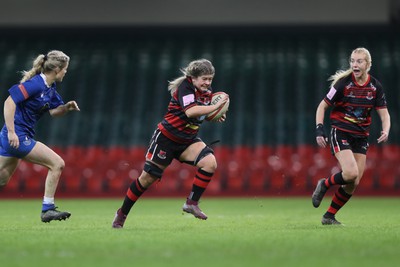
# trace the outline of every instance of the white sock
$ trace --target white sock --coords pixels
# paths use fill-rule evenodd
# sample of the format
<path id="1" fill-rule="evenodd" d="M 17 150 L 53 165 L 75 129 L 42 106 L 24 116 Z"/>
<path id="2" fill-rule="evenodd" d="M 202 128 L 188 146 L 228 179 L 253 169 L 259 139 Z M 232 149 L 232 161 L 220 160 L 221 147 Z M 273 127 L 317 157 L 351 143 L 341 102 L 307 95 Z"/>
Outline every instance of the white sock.
<path id="1" fill-rule="evenodd" d="M 54 204 L 54 197 L 52 198 L 47 197 L 43 197 L 43 204 Z"/>

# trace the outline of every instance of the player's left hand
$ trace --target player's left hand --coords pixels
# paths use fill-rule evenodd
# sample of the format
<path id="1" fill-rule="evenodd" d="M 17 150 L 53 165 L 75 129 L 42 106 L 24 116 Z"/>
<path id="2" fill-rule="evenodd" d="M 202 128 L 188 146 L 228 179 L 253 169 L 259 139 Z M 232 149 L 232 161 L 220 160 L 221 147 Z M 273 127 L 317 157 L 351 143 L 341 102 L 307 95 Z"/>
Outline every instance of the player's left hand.
<path id="1" fill-rule="evenodd" d="M 77 101 L 70 101 L 66 103 L 66 107 L 68 111 L 80 111 L 80 110 L 76 102 Z"/>
<path id="2" fill-rule="evenodd" d="M 218 122 L 224 122 L 226 119 L 226 113 L 222 115 L 217 121 Z"/>
<path id="3" fill-rule="evenodd" d="M 385 142 L 388 140 L 388 133 L 385 131 L 381 131 L 381 135 L 377 140 L 378 143 Z"/>

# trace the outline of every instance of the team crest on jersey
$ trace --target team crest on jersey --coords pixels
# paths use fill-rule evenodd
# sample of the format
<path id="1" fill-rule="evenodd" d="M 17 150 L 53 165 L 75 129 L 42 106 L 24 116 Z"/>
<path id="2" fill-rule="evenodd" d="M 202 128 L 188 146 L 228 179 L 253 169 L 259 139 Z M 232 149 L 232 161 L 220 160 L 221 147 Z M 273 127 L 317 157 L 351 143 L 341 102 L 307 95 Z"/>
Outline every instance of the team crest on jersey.
<path id="1" fill-rule="evenodd" d="M 205 105 L 209 105 L 211 101 L 210 98 L 211 97 L 206 96 L 208 97 L 199 97 L 198 100 L 199 101 Z"/>
<path id="2" fill-rule="evenodd" d="M 373 99 L 373 95 L 372 92 L 368 92 L 366 98 L 366 99 L 371 100 Z"/>
<path id="3" fill-rule="evenodd" d="M 168 154 L 164 151 L 162 150 L 161 149 L 157 155 L 160 159 L 166 159 L 166 154 Z"/>

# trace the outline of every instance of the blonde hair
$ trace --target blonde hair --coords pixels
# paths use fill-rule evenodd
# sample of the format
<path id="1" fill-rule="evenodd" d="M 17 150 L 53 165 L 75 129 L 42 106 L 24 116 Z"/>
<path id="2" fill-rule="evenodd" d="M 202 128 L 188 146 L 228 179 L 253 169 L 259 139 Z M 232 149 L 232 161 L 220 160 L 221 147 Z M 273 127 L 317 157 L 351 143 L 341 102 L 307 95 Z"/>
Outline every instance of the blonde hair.
<path id="1" fill-rule="evenodd" d="M 22 71 L 23 76 L 20 82 L 24 82 L 30 79 L 34 76 L 40 73 L 46 73 L 50 71 L 54 70 L 58 68 L 62 69 L 66 66 L 70 59 L 68 56 L 61 51 L 56 50 L 52 50 L 45 55 L 43 54 L 39 55 L 33 62 L 33 65 L 31 69 L 27 71 Z"/>
<path id="2" fill-rule="evenodd" d="M 350 68 L 346 69 L 348 70 L 338 70 L 335 74 L 331 75 L 328 79 L 328 81 L 332 81 L 330 87 L 333 87 L 336 82 L 341 79 L 348 76 L 352 73 L 352 69 Z M 355 49 L 354 49 L 351 54 L 351 55 L 355 53 L 363 53 L 365 56 L 365 61 L 366 59 L 368 66 L 369 64 L 367 71 L 368 73 L 370 71 L 372 64 L 372 59 L 370 53 L 366 48 L 360 47 Z"/>
<path id="3" fill-rule="evenodd" d="M 172 96 L 182 82 L 188 77 L 192 77 L 196 78 L 205 75 L 214 75 L 215 73 L 215 69 L 211 62 L 209 60 L 205 59 L 199 59 L 191 62 L 190 62 L 186 68 L 179 70 L 181 71 L 183 75 L 177 78 L 172 81 L 169 81 L 168 89 L 170 92 Z"/>

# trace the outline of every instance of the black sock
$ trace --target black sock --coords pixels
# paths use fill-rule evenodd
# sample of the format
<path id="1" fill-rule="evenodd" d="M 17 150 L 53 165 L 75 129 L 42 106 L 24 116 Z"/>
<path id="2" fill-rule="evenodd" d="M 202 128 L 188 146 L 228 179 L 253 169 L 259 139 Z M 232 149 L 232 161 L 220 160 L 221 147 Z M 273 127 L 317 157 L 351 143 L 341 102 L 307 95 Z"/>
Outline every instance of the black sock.
<path id="1" fill-rule="evenodd" d="M 131 209 L 135 203 L 139 198 L 146 190 L 140 183 L 138 179 L 137 179 L 131 183 L 130 187 L 127 191 L 121 210 L 123 214 L 128 215 Z"/>
<path id="2" fill-rule="evenodd" d="M 192 190 L 188 198 L 194 201 L 199 201 L 199 200 L 201 196 L 204 192 L 208 185 L 211 180 L 213 173 L 210 173 L 199 168 L 195 175 L 193 182 Z"/>

